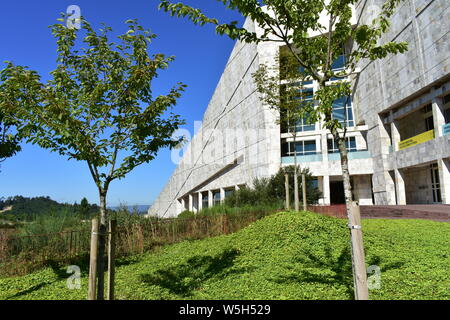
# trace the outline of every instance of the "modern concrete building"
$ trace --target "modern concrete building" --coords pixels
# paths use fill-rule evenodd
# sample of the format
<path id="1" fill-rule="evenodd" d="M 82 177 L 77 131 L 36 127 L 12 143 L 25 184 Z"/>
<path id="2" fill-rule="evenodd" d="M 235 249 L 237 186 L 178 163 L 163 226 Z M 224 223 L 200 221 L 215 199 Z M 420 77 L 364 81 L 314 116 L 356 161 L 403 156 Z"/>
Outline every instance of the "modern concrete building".
<path id="1" fill-rule="evenodd" d="M 351 99 L 335 102 L 333 115 L 348 125 L 349 165 L 355 199 L 363 205 L 450 203 L 450 50 L 449 46 L 450 4 L 447 0 L 404 0 L 392 18 L 392 26 L 384 40 L 408 41 L 409 52 L 373 62 L 364 61 L 359 65 L 360 71 L 352 80 L 354 91 Z M 300 167 L 309 167 L 323 195 L 320 204 L 344 203 L 343 189 L 339 154 L 330 134 L 319 122 L 313 125 L 302 123 L 297 126 L 298 135 L 294 146 L 292 135 L 277 124 L 278 114 L 260 101 L 252 76 L 261 64 L 273 64 L 281 44 L 271 42 L 252 44 L 237 42 L 206 111 L 202 122 L 171 178 L 148 212 L 152 215 L 175 216 L 185 209 L 195 211 L 221 202 L 229 193 L 243 185 L 251 185 L 254 178 L 272 175 L 282 166 L 293 164 L 293 155 L 296 151 Z M 378 0 L 360 0 L 355 8 L 355 17 L 364 23 L 372 18 L 372 9 L 384 1 Z M 313 93 L 318 85 L 313 81 L 306 83 L 306 89 Z M 246 20 L 245 29 L 259 31 L 252 21 Z M 336 68 L 342 68 L 346 60 L 344 55 L 335 64 Z"/>

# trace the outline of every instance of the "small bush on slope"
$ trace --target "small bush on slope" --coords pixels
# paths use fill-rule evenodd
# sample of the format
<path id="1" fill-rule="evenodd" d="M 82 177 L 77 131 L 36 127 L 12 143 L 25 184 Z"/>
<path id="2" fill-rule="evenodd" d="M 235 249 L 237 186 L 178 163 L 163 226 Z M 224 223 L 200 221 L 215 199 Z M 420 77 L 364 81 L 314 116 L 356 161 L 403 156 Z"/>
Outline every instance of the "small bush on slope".
<path id="1" fill-rule="evenodd" d="M 348 233 L 346 221 L 308 213 L 297 213 L 287 212 L 267 217 L 232 235 L 176 244 L 162 249 L 158 252 L 129 258 L 118 263 L 116 290 L 118 299 L 352 299 L 353 295 Z M 377 264 L 381 269 L 381 289 L 370 291 L 371 299 L 449 299 L 448 280 L 448 271 L 450 235 L 450 224 L 415 220 L 363 220 L 367 265 Z M 66 284 L 67 275 L 64 270 L 54 267 L 23 277 L 0 280 L 0 299 L 85 299 L 87 290 L 87 268 L 83 269 L 82 290 L 67 290 Z"/>

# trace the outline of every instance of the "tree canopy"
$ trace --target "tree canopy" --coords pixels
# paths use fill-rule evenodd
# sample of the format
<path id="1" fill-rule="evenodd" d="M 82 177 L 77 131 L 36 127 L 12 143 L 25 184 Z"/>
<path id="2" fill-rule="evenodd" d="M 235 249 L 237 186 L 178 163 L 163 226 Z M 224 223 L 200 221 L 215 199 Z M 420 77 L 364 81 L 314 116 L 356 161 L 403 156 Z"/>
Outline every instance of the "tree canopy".
<path id="1" fill-rule="evenodd" d="M 153 96 L 151 85 L 159 71 L 167 68 L 175 57 L 157 53 L 152 55 L 148 53 L 149 45 L 156 35 L 144 29 L 134 20 L 127 20 L 128 30 L 125 34 L 118 36 L 119 43 L 109 41 L 108 36 L 112 29 L 104 25 L 97 33 L 86 20 L 81 19 L 81 30 L 67 28 L 62 24 L 54 24 L 51 28 L 56 39 L 58 56 L 56 69 L 51 72 L 51 79 L 43 83 L 38 73 L 22 66 L 16 66 L 10 61 L 1 72 L 0 93 L 0 110 L 5 110 L 14 115 L 14 119 L 27 141 L 58 153 L 71 159 L 86 161 L 95 183 L 101 192 L 105 192 L 112 180 L 122 178 L 136 166 L 151 161 L 161 147 L 173 147 L 179 143 L 181 139 L 173 139 L 172 135 L 177 128 L 185 122 L 170 111 L 186 86 L 180 82 L 166 95 Z M 84 46 L 80 49 L 79 38 Z"/>

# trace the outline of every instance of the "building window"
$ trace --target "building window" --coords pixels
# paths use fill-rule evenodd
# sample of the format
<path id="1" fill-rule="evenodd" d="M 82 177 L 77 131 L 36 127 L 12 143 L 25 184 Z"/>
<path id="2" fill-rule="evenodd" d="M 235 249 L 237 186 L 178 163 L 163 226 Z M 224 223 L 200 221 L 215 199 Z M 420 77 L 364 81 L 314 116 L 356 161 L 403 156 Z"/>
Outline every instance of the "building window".
<path id="1" fill-rule="evenodd" d="M 445 121 L 446 125 L 448 123 L 450 123 L 450 108 L 447 108 L 444 112 Z"/>
<path id="2" fill-rule="evenodd" d="M 352 101 L 351 97 L 342 97 L 339 99 L 334 101 L 333 106 L 332 115 L 333 119 L 337 119 L 340 123 L 347 127 L 351 127 L 354 126 L 354 122 L 352 106 Z"/>
<path id="3" fill-rule="evenodd" d="M 441 203 L 442 201 L 440 186 L 439 173 L 438 167 L 437 164 L 433 164 L 429 167 L 431 167 L 431 174 L 432 186 L 433 202 L 436 203 Z"/>
<path id="4" fill-rule="evenodd" d="M 318 179 L 317 177 L 313 177 L 312 180 L 312 184 L 313 188 L 317 189 L 319 188 Z"/>
<path id="5" fill-rule="evenodd" d="M 213 191 L 213 206 L 219 205 L 221 201 L 220 192 L 220 190 L 215 190 L 217 191 Z"/>
<path id="6" fill-rule="evenodd" d="M 332 64 L 332 69 L 333 71 L 337 71 L 345 69 L 346 65 L 346 57 L 343 53 L 343 55 L 340 55 Z"/>
<path id="7" fill-rule="evenodd" d="M 445 96 L 444 96 L 443 100 L 444 108 L 444 112 L 445 124 L 450 123 L 450 94 Z"/>
<path id="8" fill-rule="evenodd" d="M 303 141 L 297 141 L 294 146 L 294 142 L 286 142 L 285 139 L 283 143 L 282 141 L 282 157 L 289 156 L 294 156 L 295 154 L 300 155 L 306 155 L 315 154 L 317 153 L 316 148 L 316 142 L 315 140 Z"/>
<path id="9" fill-rule="evenodd" d="M 427 113 L 432 112 L 432 106 L 433 105 L 429 104 L 425 106 L 422 111 L 424 112 L 422 113 Z"/>
<path id="10" fill-rule="evenodd" d="M 304 118 L 297 122 L 296 127 L 296 132 L 314 131 L 315 129 L 315 124 L 310 124 L 307 118 Z"/>
<path id="11" fill-rule="evenodd" d="M 346 140 L 346 147 L 348 152 L 352 152 L 357 151 L 356 141 L 355 137 L 347 137 Z M 335 139 L 328 139 L 327 143 L 328 147 L 328 153 L 339 153 L 339 149 L 338 146 L 334 140 Z"/>
<path id="12" fill-rule="evenodd" d="M 209 203 L 208 200 L 208 194 L 209 193 L 206 192 L 202 193 L 202 208 L 208 208 Z"/>
<path id="13" fill-rule="evenodd" d="M 307 88 L 301 87 L 298 91 L 299 94 L 294 99 L 299 101 L 299 109 L 306 107 L 306 104 L 311 104 L 313 100 L 314 94 L 313 88 Z M 315 129 L 315 124 L 309 123 L 308 114 L 306 116 L 295 123 L 295 132 L 314 131 Z M 294 123 L 290 123 L 288 119 L 287 124 L 287 128 L 285 127 L 283 132 L 291 132 Z M 299 83 L 293 85 L 299 85 Z M 289 119 L 289 115 L 287 118 Z"/>
<path id="14" fill-rule="evenodd" d="M 233 189 L 225 189 L 225 199 L 232 195 L 233 194 L 235 190 Z"/>
<path id="15" fill-rule="evenodd" d="M 433 116 L 432 116 L 425 118 L 425 123 L 426 131 L 434 130 L 434 125 Z"/>

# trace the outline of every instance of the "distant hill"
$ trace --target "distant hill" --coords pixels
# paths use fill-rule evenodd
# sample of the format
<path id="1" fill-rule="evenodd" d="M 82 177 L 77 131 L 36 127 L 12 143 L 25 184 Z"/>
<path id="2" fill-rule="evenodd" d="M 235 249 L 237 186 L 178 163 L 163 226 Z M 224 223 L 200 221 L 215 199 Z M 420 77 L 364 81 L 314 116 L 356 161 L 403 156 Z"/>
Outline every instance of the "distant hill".
<path id="1" fill-rule="evenodd" d="M 99 207 L 94 204 L 87 204 L 83 207 L 79 204 L 60 203 L 47 196 L 43 196 L 30 198 L 21 196 L 13 196 L 15 197 L 0 198 L 0 218 L 11 220 L 29 220 L 36 216 L 53 212 L 70 211 L 77 213 L 83 212 L 81 213 L 88 215 L 99 211 Z"/>

